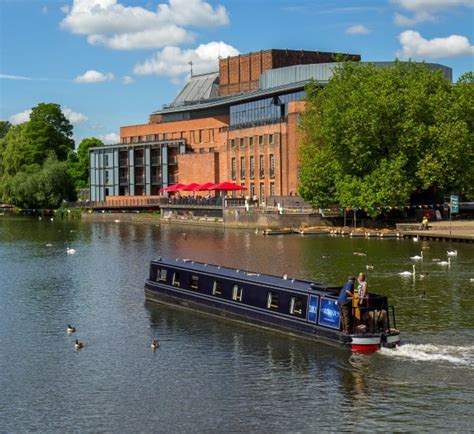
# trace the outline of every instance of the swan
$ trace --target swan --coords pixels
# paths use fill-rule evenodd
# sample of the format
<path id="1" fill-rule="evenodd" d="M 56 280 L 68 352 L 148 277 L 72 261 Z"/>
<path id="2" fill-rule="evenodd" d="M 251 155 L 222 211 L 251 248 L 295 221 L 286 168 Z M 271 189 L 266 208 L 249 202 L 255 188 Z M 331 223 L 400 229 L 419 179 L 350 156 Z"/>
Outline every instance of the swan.
<path id="1" fill-rule="evenodd" d="M 444 266 L 450 266 L 451 260 L 451 259 L 449 256 L 447 261 L 443 261 L 437 262 L 437 265 Z"/>
<path id="2" fill-rule="evenodd" d="M 47 243 L 46 246 L 47 247 L 52 247 L 52 244 L 51 243 Z"/>
<path id="3" fill-rule="evenodd" d="M 421 251 L 420 255 L 417 255 L 410 257 L 410 259 L 415 260 L 423 260 L 423 251 Z"/>
<path id="4" fill-rule="evenodd" d="M 474 278 L 470 278 L 470 282 L 473 283 L 474 283 Z"/>
<path id="5" fill-rule="evenodd" d="M 83 344 L 82 342 L 78 341 L 78 339 L 76 339 L 75 344 L 75 349 L 77 350 L 82 349 L 84 345 Z"/>
<path id="6" fill-rule="evenodd" d="M 53 222 L 54 220 L 53 216 L 52 218 L 51 216 L 50 221 Z"/>
<path id="7" fill-rule="evenodd" d="M 76 252 L 76 250 L 72 248 L 68 247 L 67 247 L 66 251 L 67 255 L 74 255 Z"/>
<path id="8" fill-rule="evenodd" d="M 447 253 L 448 257 L 451 256 L 457 256 L 457 252 L 458 254 L 457 250 L 448 250 Z"/>
<path id="9" fill-rule="evenodd" d="M 151 348 L 154 350 L 156 350 L 160 345 L 159 341 L 157 339 L 153 339 L 151 343 Z"/>
<path id="10" fill-rule="evenodd" d="M 419 241 L 419 237 L 418 236 L 415 236 L 411 239 L 415 242 L 418 242 Z"/>
<path id="11" fill-rule="evenodd" d="M 366 253 L 360 252 L 353 252 L 353 255 L 360 256 L 366 256 Z"/>
<path id="12" fill-rule="evenodd" d="M 67 333 L 70 334 L 74 333 L 76 332 L 76 328 L 73 326 L 69 324 L 67 326 Z"/>
<path id="13" fill-rule="evenodd" d="M 256 228 L 255 230 L 255 234 L 259 234 L 259 228 Z"/>
<path id="14" fill-rule="evenodd" d="M 372 265 L 366 265 L 366 270 L 370 270 L 368 271 L 373 270 L 374 270 L 374 266 Z"/>
<path id="15" fill-rule="evenodd" d="M 115 219 L 114 222 L 116 223 L 120 223 L 120 220 L 119 219 Z"/>
<path id="16" fill-rule="evenodd" d="M 413 271 L 412 272 L 408 271 L 399 272 L 398 274 L 402 276 L 415 276 L 416 272 L 415 265 L 411 266 L 413 267 Z"/>

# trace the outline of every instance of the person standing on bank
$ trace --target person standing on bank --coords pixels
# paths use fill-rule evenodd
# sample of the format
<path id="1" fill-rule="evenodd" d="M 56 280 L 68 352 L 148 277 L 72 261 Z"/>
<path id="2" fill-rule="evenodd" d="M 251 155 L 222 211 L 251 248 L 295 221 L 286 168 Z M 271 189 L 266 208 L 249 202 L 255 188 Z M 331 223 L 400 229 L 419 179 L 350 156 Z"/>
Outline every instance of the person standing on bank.
<path id="1" fill-rule="evenodd" d="M 338 301 L 339 310 L 340 310 L 343 333 L 351 333 L 351 317 L 352 319 L 351 309 L 354 286 L 355 277 L 349 277 L 347 281 L 341 289 L 339 294 Z"/>

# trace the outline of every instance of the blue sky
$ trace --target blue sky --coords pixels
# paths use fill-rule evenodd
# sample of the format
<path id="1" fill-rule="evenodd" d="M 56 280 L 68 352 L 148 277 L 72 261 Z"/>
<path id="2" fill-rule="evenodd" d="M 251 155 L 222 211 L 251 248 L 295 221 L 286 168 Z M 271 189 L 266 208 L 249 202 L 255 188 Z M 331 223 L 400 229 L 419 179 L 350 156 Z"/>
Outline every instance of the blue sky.
<path id="1" fill-rule="evenodd" d="M 82 138 L 96 136 L 109 143 L 118 141 L 119 126 L 146 123 L 150 113 L 173 99 L 189 75 L 189 61 L 193 62 L 195 72 L 217 71 L 217 57 L 271 48 L 280 48 L 359 53 L 363 60 L 392 60 L 396 57 L 444 64 L 454 69 L 454 81 L 461 73 L 474 70 L 474 0 L 231 0 L 225 1 L 181 0 L 0 0 L 0 119 L 18 123 L 28 119 L 28 110 L 41 102 L 59 103 L 73 124 L 76 145 Z"/>

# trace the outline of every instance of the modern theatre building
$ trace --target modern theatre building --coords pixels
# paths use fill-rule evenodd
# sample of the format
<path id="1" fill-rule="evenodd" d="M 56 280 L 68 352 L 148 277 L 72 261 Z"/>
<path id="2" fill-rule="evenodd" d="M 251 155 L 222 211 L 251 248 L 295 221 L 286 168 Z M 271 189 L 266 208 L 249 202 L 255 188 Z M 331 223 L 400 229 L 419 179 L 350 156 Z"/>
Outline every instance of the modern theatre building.
<path id="1" fill-rule="evenodd" d="M 91 149 L 90 158 L 90 201 L 104 201 L 109 196 L 158 196 L 161 188 L 178 183 L 196 183 L 232 181 L 246 187 L 246 194 L 262 199 L 267 196 L 284 196 L 296 194 L 298 187 L 298 159 L 300 139 L 298 135 L 298 116 L 304 108 L 304 87 L 312 79 L 323 85 L 329 81 L 340 54 L 314 51 L 277 50 L 273 49 L 220 59 L 218 72 L 194 75 L 170 104 L 150 114 L 147 124 L 120 127 L 120 143 Z M 441 65 L 429 64 L 432 68 L 441 69 L 448 79 L 452 81 L 452 69 Z M 347 59 L 359 61 L 360 55 L 344 54 Z M 386 62 L 370 62 L 382 67 L 390 64 Z"/>

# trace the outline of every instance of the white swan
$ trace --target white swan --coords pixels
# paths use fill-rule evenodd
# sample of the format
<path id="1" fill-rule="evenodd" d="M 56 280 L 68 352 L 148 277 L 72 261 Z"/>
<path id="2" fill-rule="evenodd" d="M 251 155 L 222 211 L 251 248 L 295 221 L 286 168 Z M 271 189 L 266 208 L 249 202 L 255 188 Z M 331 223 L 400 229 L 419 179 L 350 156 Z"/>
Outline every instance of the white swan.
<path id="1" fill-rule="evenodd" d="M 423 260 L 423 251 L 421 251 L 420 255 L 417 255 L 410 257 L 410 259 L 415 260 Z"/>
<path id="2" fill-rule="evenodd" d="M 399 272 L 398 274 L 402 276 L 415 276 L 416 272 L 416 270 L 415 265 L 411 266 L 413 267 L 413 271 L 412 272 L 408 271 Z"/>
<path id="3" fill-rule="evenodd" d="M 448 257 L 451 256 L 457 256 L 458 253 L 457 250 L 448 250 L 447 253 Z"/>
<path id="4" fill-rule="evenodd" d="M 451 259 L 449 256 L 447 261 L 443 261 L 437 262 L 437 265 L 444 266 L 450 266 L 451 260 Z"/>
<path id="5" fill-rule="evenodd" d="M 374 266 L 372 265 L 366 265 L 366 270 L 370 270 L 368 271 L 373 270 L 374 270 Z"/>
<path id="6" fill-rule="evenodd" d="M 72 248 L 68 247 L 67 247 L 66 251 L 67 255 L 74 255 L 76 252 L 76 250 Z"/>
<path id="7" fill-rule="evenodd" d="M 419 241 L 419 237 L 417 236 L 416 236 L 411 239 L 415 242 L 418 242 Z"/>

